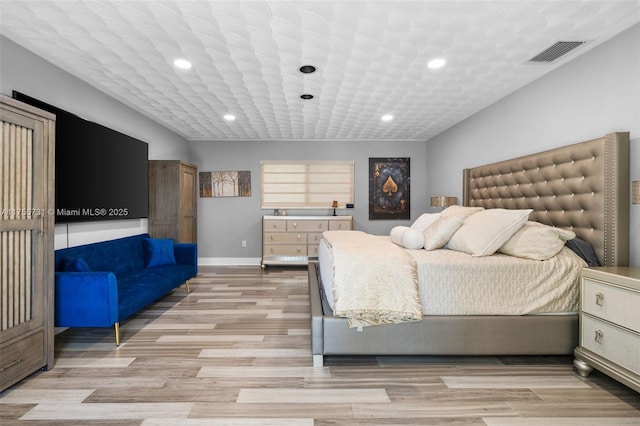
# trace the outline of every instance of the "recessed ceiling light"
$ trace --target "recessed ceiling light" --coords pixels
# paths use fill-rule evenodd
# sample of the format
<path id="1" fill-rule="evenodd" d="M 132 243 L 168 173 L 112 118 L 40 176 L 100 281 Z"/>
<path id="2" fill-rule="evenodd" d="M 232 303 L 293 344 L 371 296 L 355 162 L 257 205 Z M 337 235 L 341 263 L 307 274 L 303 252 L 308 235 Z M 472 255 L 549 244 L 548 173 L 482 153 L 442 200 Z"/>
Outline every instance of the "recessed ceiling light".
<path id="1" fill-rule="evenodd" d="M 314 96 L 310 94 L 304 94 L 300 96 L 301 99 L 308 100 L 313 99 Z"/>
<path id="2" fill-rule="evenodd" d="M 299 68 L 300 73 L 301 72 L 307 74 L 312 73 L 316 71 L 316 67 L 311 65 L 305 65 Z"/>
<path id="3" fill-rule="evenodd" d="M 390 114 L 386 114 L 381 117 L 381 120 L 384 122 L 388 122 L 392 121 L 394 117 Z"/>
<path id="4" fill-rule="evenodd" d="M 446 60 L 442 58 L 435 58 L 428 62 L 427 66 L 431 69 L 437 69 L 442 67 L 446 64 Z"/>
<path id="5" fill-rule="evenodd" d="M 236 119 L 235 115 L 231 114 L 226 114 L 223 116 L 224 120 L 229 121 L 234 121 Z"/>
<path id="6" fill-rule="evenodd" d="M 192 66 L 191 62 L 185 59 L 175 59 L 173 63 L 175 67 L 181 69 L 186 70 L 191 69 Z"/>

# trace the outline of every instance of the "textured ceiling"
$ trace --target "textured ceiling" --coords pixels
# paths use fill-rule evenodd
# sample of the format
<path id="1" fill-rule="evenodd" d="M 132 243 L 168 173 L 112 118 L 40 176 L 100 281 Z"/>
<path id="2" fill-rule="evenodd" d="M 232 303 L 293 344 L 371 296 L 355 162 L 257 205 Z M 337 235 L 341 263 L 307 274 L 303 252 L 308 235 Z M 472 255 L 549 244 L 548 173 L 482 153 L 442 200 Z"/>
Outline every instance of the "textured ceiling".
<path id="1" fill-rule="evenodd" d="M 63 1 L 1 0 L 0 5 L 0 33 L 190 140 L 354 140 L 426 140 L 501 98 L 640 21 L 640 1 L 188 1 Z M 551 64 L 527 64 L 527 60 L 558 41 L 586 40 L 590 42 Z M 180 56 L 192 61 L 193 69 L 180 72 L 171 63 Z M 446 58 L 447 66 L 436 70 L 427 69 L 427 61 L 437 57 Z M 314 74 L 301 74 L 297 68 L 308 63 L 319 68 Z M 390 123 L 379 120 L 383 114 L 395 115 Z M 229 113 L 238 117 L 232 122 L 225 122 L 223 115 Z M 314 99 L 306 101 L 299 98 L 302 93 L 314 94 Z"/>

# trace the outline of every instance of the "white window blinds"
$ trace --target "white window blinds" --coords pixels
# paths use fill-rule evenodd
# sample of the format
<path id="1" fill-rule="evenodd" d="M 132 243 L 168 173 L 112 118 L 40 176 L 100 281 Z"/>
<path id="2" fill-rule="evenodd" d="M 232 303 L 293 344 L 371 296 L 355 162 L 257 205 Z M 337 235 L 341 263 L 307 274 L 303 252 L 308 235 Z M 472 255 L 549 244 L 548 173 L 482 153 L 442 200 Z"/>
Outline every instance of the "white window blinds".
<path id="1" fill-rule="evenodd" d="M 284 208 L 330 208 L 334 199 L 342 208 L 348 203 L 353 203 L 354 195 L 354 161 L 276 161 L 262 160 L 261 165 L 261 186 L 262 192 L 261 207 L 277 209 Z"/>

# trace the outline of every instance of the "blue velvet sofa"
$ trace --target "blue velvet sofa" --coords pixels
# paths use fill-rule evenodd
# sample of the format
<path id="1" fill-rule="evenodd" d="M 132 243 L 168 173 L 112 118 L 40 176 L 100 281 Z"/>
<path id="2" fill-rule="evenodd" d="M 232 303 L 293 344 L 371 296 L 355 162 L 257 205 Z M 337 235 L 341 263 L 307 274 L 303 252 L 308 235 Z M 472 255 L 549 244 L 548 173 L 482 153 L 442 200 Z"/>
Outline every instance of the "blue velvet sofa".
<path id="1" fill-rule="evenodd" d="M 184 283 L 189 291 L 188 280 L 197 274 L 197 244 L 174 244 L 173 240 L 159 239 L 151 239 L 147 233 L 123 238 L 57 250 L 55 252 L 56 271 L 55 276 L 55 327 L 115 327 L 116 345 L 120 344 L 119 323 Z"/>

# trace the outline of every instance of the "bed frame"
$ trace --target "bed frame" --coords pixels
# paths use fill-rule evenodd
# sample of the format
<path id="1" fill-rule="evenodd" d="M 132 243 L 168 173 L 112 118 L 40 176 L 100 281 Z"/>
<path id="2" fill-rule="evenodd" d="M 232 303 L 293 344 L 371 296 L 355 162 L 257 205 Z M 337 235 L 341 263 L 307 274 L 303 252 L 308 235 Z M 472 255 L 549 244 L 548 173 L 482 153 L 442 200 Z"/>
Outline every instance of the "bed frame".
<path id="1" fill-rule="evenodd" d="M 530 216 L 531 220 L 572 230 L 581 238 L 592 244 L 602 266 L 628 266 L 629 227 L 629 133 L 612 133 L 597 139 L 500 162 L 464 170 L 463 189 L 463 204 L 467 206 L 481 206 L 487 208 L 534 209 Z M 578 314 L 505 316 L 426 316 L 418 322 L 357 328 L 348 328 L 347 319 L 333 316 L 327 302 L 323 300 L 321 280 L 317 263 L 312 261 L 308 268 L 311 318 L 311 345 L 314 367 L 323 367 L 324 356 L 341 355 L 570 355 L 578 343 Z"/>

